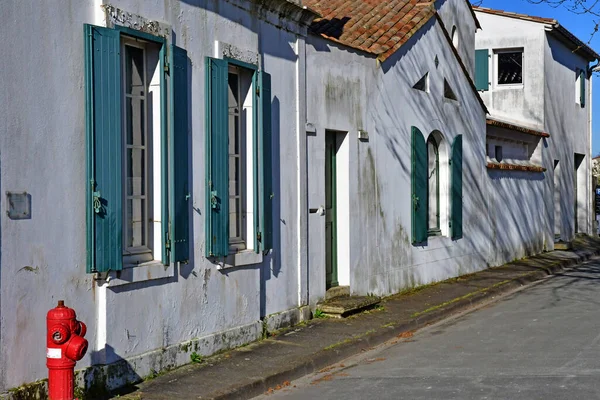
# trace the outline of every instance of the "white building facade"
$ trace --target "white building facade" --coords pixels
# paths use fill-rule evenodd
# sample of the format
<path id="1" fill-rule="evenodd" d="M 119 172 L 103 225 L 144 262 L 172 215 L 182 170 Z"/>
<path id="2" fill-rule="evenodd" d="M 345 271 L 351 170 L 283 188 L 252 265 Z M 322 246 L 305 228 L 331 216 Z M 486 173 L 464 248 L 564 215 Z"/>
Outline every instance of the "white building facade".
<path id="1" fill-rule="evenodd" d="M 276 329 L 307 318 L 305 264 L 301 263 L 306 245 L 302 200 L 305 155 L 299 132 L 304 129 L 304 53 L 307 28 L 315 14 L 290 1 L 190 1 L 93 0 L 76 2 L 1 2 L 0 31 L 8 39 L 1 44 L 3 76 L 0 93 L 0 185 L 2 189 L 0 227 L 0 392 L 47 377 L 45 358 L 46 312 L 62 298 L 88 326 L 89 351 L 77 368 L 97 367 L 79 375 L 78 384 L 99 382 L 113 388 L 165 369 L 187 363 L 192 352 L 206 355 L 261 338 L 265 329 Z"/>
<path id="2" fill-rule="evenodd" d="M 575 41 L 549 22 L 522 21 L 515 38 L 493 29 L 497 15 L 473 10 L 467 0 L 447 0 L 414 4 L 401 0 L 370 2 L 372 9 L 337 15 L 341 0 L 251 0 L 83 1 L 33 2 L 29 0 L 0 4 L 2 46 L 0 96 L 0 387 L 0 393 L 45 378 L 45 313 L 62 298 L 88 326 L 89 352 L 78 365 L 77 385 L 112 389 L 188 362 L 192 353 L 206 355 L 254 341 L 271 331 L 305 320 L 332 287 L 347 286 L 352 295 L 383 295 L 469 273 L 552 248 L 555 239 L 571 240 L 574 234 L 591 232 L 589 184 L 591 90 L 587 65 L 596 55 L 587 47 L 582 55 L 568 50 Z M 500 89 L 480 74 L 482 54 L 499 55 L 519 48 L 525 61 L 521 82 Z M 494 57 L 487 58 L 488 77 L 496 76 Z M 381 20 L 368 22 L 369 15 L 383 15 Z"/>
<path id="3" fill-rule="evenodd" d="M 600 58 L 597 53 L 570 33 L 555 20 L 480 8 L 474 8 L 483 29 L 476 34 L 476 85 L 489 110 L 486 146 L 490 193 L 488 202 L 492 211 L 493 243 L 490 259 L 491 264 L 499 264 L 546 250 L 554 250 L 554 243 L 560 241 L 569 242 L 579 233 L 592 234 L 593 213 L 591 172 L 592 106 L 591 63 Z"/>

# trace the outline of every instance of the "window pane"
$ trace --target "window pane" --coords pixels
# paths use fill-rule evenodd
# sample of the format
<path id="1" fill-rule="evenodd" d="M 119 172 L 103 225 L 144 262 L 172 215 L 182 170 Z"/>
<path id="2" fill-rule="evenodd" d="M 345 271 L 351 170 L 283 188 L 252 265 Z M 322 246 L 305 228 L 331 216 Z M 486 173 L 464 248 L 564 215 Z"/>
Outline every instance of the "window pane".
<path id="1" fill-rule="evenodd" d="M 432 141 L 428 141 L 427 145 L 428 149 L 428 229 L 430 230 L 439 228 L 438 219 L 438 192 L 439 188 L 438 181 L 438 161 L 437 163 L 438 152 L 436 144 Z"/>
<path id="2" fill-rule="evenodd" d="M 522 83 L 522 52 L 508 52 L 498 53 L 498 84 L 517 84 Z"/>
<path id="3" fill-rule="evenodd" d="M 126 117 L 127 125 L 126 123 L 127 144 L 131 145 L 142 146 L 145 144 L 145 103 L 144 99 L 138 98 L 126 98 Z"/>
<path id="4" fill-rule="evenodd" d="M 241 238 L 241 233 L 239 228 L 240 226 L 239 210 L 240 200 L 239 198 L 230 198 L 229 201 L 230 212 L 229 217 L 229 232 L 230 238 Z"/>
<path id="5" fill-rule="evenodd" d="M 127 247 L 137 247 L 146 245 L 145 240 L 145 200 L 141 199 L 129 199 L 127 202 L 126 217 L 127 225 Z"/>
<path id="6" fill-rule="evenodd" d="M 125 55 L 126 81 L 125 88 L 126 94 L 139 95 L 144 95 L 144 74 L 143 70 L 144 66 L 144 50 L 139 48 L 130 46 L 125 46 Z"/>
<path id="7" fill-rule="evenodd" d="M 229 116 L 229 154 L 231 155 L 236 154 L 240 154 L 240 133 L 239 116 L 235 116 L 231 114 Z"/>
<path id="8" fill-rule="evenodd" d="M 240 194 L 239 191 L 239 179 L 240 157 L 229 157 L 229 196 L 236 196 Z"/>
<path id="9" fill-rule="evenodd" d="M 145 150 L 141 149 L 127 149 L 127 195 L 145 195 Z"/>
<path id="10" fill-rule="evenodd" d="M 239 101 L 238 75 L 229 73 L 228 77 L 229 93 L 228 97 L 228 101 L 230 113 L 233 112 L 238 113 Z"/>

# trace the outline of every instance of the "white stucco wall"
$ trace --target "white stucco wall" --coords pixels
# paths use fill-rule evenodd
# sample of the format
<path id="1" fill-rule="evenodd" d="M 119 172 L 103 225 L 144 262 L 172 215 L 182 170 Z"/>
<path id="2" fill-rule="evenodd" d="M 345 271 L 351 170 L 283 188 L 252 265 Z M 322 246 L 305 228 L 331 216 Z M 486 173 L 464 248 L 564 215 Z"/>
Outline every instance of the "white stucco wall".
<path id="1" fill-rule="evenodd" d="M 114 281 L 98 286 L 85 271 L 85 136 L 83 23 L 102 24 L 101 1 L 64 2 L 3 2 L 0 6 L 0 34 L 7 38 L 0 47 L 3 54 L 0 65 L 5 72 L 0 86 L 0 209 L 0 387 L 0 391 L 45 377 L 45 313 L 62 298 L 88 326 L 89 351 L 77 368 L 127 359 L 139 375 L 189 361 L 189 348 L 177 352 L 177 344 L 196 338 L 210 338 L 200 343 L 199 353 L 210 353 L 232 344 L 240 344 L 260 337 L 262 330 L 261 317 L 300 306 L 306 297 L 306 266 L 299 261 L 306 236 L 301 225 L 307 211 L 300 206 L 299 183 L 305 167 L 299 162 L 304 151 L 297 129 L 303 114 L 304 50 L 303 27 L 244 1 L 209 1 L 177 0 L 161 1 L 115 0 L 111 5 L 170 26 L 175 43 L 188 51 L 190 71 L 191 118 L 192 239 L 190 264 L 175 267 L 168 277 L 116 286 Z M 205 178 L 205 57 L 215 55 L 215 41 L 236 45 L 238 49 L 259 54 L 260 63 L 272 76 L 273 148 L 275 207 L 274 250 L 263 263 L 222 270 L 204 258 Z M 7 219 L 4 191 L 27 191 L 32 197 L 32 217 L 28 221 Z M 171 356 L 167 359 L 160 355 L 165 348 Z"/>
<path id="2" fill-rule="evenodd" d="M 591 115 L 592 103 L 590 78 L 586 79 L 586 92 L 587 100 L 584 108 L 576 102 L 576 70 L 587 69 L 590 61 L 572 51 L 551 34 L 545 34 L 544 49 L 546 75 L 544 97 L 545 129 L 551 136 L 548 140 L 548 145 L 544 152 L 544 164 L 550 171 L 556 159 L 562 164 L 561 175 L 561 216 L 563 229 L 561 233 L 565 239 L 572 238 L 575 232 L 575 200 L 577 203 L 577 233 L 591 233 L 591 224 L 593 212 L 591 178 Z M 575 174 L 575 153 L 586 156 Z M 577 180 L 577 200 L 574 185 Z"/>
<path id="3" fill-rule="evenodd" d="M 456 27 L 456 31 L 458 36 L 458 43 L 457 50 L 471 77 L 474 76 L 474 54 L 475 39 L 477 28 L 476 22 L 467 1 L 463 0 L 439 0 L 435 2 L 435 6 L 449 34 L 452 34 L 453 27 Z"/>
<path id="4" fill-rule="evenodd" d="M 325 130 L 349 131 L 350 147 L 349 171 L 354 180 L 350 186 L 350 290 L 356 294 L 390 294 L 405 288 L 440 280 L 484 268 L 486 263 L 488 229 L 480 211 L 486 209 L 482 182 L 485 165 L 485 123 L 484 112 L 436 20 L 432 19 L 395 54 L 379 67 L 374 59 L 312 36 L 308 38 L 307 53 L 307 119 L 317 127 L 317 135 L 308 138 L 309 207 L 317 207 L 325 202 L 324 157 Z M 454 137 L 463 133 L 463 154 L 464 238 L 453 242 L 449 237 L 430 238 L 426 247 L 416 247 L 411 244 L 411 192 L 410 188 L 411 128 L 414 124 L 426 137 L 436 129 L 443 134 L 448 151 Z M 325 295 L 325 218 L 312 213 L 309 218 L 309 238 L 310 298 L 314 303 Z M 428 71 L 430 93 L 417 91 L 411 87 Z M 448 80 L 459 100 L 455 102 L 443 98 L 443 78 Z M 369 141 L 359 141 L 357 135 L 359 128 L 369 131 Z M 437 55 L 439 66 L 434 65 Z"/>

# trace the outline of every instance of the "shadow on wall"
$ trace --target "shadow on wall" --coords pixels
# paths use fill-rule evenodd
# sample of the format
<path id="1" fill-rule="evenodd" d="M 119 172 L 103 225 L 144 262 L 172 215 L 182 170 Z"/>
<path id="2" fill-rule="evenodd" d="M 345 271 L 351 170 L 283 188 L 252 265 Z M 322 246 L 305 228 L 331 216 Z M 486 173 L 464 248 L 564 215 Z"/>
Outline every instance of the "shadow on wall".
<path id="1" fill-rule="evenodd" d="M 114 348 L 108 345 L 103 350 L 90 352 L 92 364 L 91 367 L 76 375 L 76 387 L 83 384 L 83 387 L 79 386 L 79 390 L 83 390 L 86 394 L 85 398 L 92 398 L 98 400 L 103 400 L 130 393 L 138 389 L 134 384 L 141 382 L 143 379 L 135 371 L 133 366 L 128 362 L 115 353 Z M 120 388 L 117 392 L 111 393 L 108 388 Z M 115 361 L 109 364 L 103 364 L 106 359 Z M 160 366 L 161 370 L 165 366 Z"/>
<path id="2" fill-rule="evenodd" d="M 281 250 L 282 252 L 281 238 L 282 226 L 286 226 L 286 221 L 281 218 L 281 203 L 283 200 L 281 189 L 281 179 L 280 168 L 275 167 L 281 165 L 280 145 L 281 125 L 281 107 L 279 98 L 275 95 L 272 101 L 271 110 L 272 130 L 271 147 L 272 151 L 271 155 L 272 167 L 272 185 L 273 192 L 272 213 L 272 240 L 273 248 L 265 258 L 261 266 L 260 275 L 260 319 L 266 317 L 267 313 L 267 294 L 266 283 L 273 277 L 278 278 L 282 271 L 282 267 L 281 263 L 282 257 Z M 265 196 L 265 201 L 269 201 Z"/>
<path id="3" fill-rule="evenodd" d="M 3 217 L 0 216 L 0 321 L 2 321 L 2 227 Z M 2 194 L 2 150 L 0 147 L 0 214 L 5 215 L 2 210 L 6 209 L 5 198 Z M 3 364 L 0 361 L 0 393 L 7 389 L 4 387 L 5 377 L 5 373 L 4 371 L 8 368 L 4 368 Z M 2 338 L 2 327 L 0 322 L 0 350 L 3 343 Z"/>
<path id="4" fill-rule="evenodd" d="M 243 12 L 235 5 L 222 0 L 181 0 L 182 2 L 201 9 L 211 13 L 219 15 L 219 17 L 224 18 L 243 26 L 248 30 L 256 34 L 262 33 L 265 41 L 271 39 L 278 40 L 283 31 L 271 25 L 257 23 L 253 11 L 258 12 L 259 6 L 253 3 L 250 4 L 251 9 L 250 13 Z M 291 46 L 284 47 L 282 46 L 267 46 L 261 45 L 260 52 L 275 57 L 285 59 L 291 61 L 296 61 L 298 57 Z M 261 29 L 273 28 L 273 34 L 261 30 Z"/>
<path id="5" fill-rule="evenodd" d="M 180 271 L 179 272 L 184 279 L 187 279 L 194 270 L 195 262 L 195 255 L 194 246 L 195 242 L 194 231 L 194 220 L 196 213 L 202 216 L 203 207 L 194 207 L 195 201 L 193 185 L 188 185 L 189 196 L 188 205 L 189 227 L 188 225 L 189 260 L 187 264 L 179 264 Z M 186 93 L 188 98 L 187 104 L 188 108 L 187 114 L 188 118 L 188 147 L 187 145 L 188 157 L 188 182 L 195 182 L 194 177 L 192 136 L 193 128 L 192 121 L 193 109 L 194 111 L 192 91 L 189 88 Z M 192 62 L 188 56 L 187 63 L 187 88 L 194 87 L 193 83 Z M 203 248 L 199 250 L 203 253 Z"/>
<path id="6" fill-rule="evenodd" d="M 544 193 L 544 173 L 536 172 L 487 170 L 491 185 L 494 189 L 490 194 L 490 220 L 492 231 L 492 248 L 491 261 L 498 265 L 512 260 L 543 251 L 546 225 L 542 223 L 545 209 L 543 197 L 539 194 Z"/>

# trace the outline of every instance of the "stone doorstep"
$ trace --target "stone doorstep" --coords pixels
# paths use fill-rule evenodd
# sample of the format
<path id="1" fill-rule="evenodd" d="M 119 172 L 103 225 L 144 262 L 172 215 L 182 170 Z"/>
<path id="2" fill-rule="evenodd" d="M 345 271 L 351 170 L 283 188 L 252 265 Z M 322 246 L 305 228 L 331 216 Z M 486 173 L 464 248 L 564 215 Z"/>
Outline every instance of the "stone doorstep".
<path id="1" fill-rule="evenodd" d="M 350 287 L 348 286 L 337 286 L 331 288 L 326 291 L 325 298 L 326 301 L 339 297 L 345 297 L 350 296 Z"/>
<path id="2" fill-rule="evenodd" d="M 560 241 L 554 243 L 554 250 L 570 250 L 573 248 L 572 243 L 573 242 L 566 242 Z"/>
<path id="3" fill-rule="evenodd" d="M 347 316 L 373 307 L 380 303 L 381 298 L 374 296 L 344 296 L 342 297 L 337 297 L 317 304 L 317 308 L 321 310 L 324 315 L 336 318 L 342 318 Z"/>

